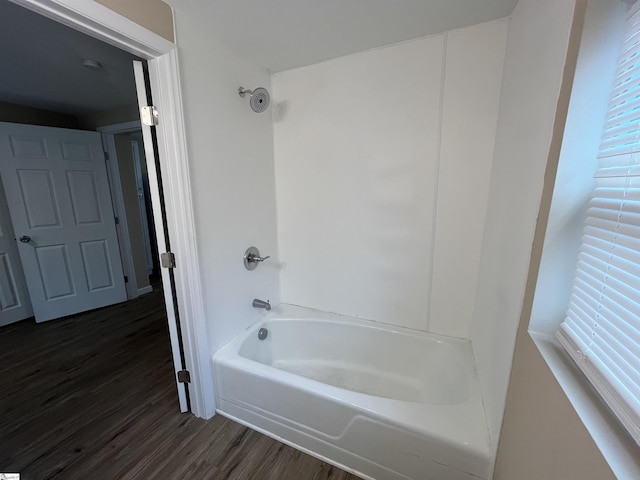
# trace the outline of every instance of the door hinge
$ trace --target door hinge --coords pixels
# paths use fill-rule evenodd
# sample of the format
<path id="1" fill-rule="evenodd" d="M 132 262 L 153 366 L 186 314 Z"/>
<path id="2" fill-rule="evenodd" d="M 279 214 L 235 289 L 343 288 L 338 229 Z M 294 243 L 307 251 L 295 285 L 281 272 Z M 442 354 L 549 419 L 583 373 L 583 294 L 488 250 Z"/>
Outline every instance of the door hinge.
<path id="1" fill-rule="evenodd" d="M 175 255 L 171 252 L 160 253 L 161 265 L 164 268 L 176 268 Z"/>
<path id="2" fill-rule="evenodd" d="M 128 283 L 129 281 L 129 280 L 128 276 L 124 276 L 124 283 Z"/>
<path id="3" fill-rule="evenodd" d="M 190 372 L 187 370 L 181 370 L 177 372 L 177 378 L 179 383 L 190 383 Z"/>
<path id="4" fill-rule="evenodd" d="M 106 151 L 104 151 L 104 156 L 105 160 L 109 160 L 109 153 Z"/>
<path id="5" fill-rule="evenodd" d="M 119 217 L 115 216 L 114 219 L 116 225 L 120 224 L 119 223 Z"/>
<path id="6" fill-rule="evenodd" d="M 158 111 L 155 106 L 144 106 L 140 108 L 140 115 L 143 125 L 150 126 L 154 126 L 158 125 L 159 115 Z"/>

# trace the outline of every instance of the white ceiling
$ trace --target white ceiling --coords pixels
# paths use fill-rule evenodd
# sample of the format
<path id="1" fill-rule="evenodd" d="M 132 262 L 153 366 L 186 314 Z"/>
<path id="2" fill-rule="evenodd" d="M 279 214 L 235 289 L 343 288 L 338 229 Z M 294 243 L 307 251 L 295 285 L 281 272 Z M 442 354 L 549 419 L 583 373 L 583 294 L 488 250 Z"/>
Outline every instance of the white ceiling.
<path id="1" fill-rule="evenodd" d="M 134 56 L 39 15 L 5 0 L 0 0 L 0 100 L 75 115 L 136 103 L 132 64 Z M 99 61 L 105 67 L 98 72 L 82 67 L 82 58 L 91 58 Z"/>
<path id="2" fill-rule="evenodd" d="M 210 32 L 246 58 L 274 72 L 311 64 L 348 54 L 508 16 L 512 12 L 518 0 L 188 0 L 164 0 L 176 10 L 197 8 L 200 16 L 205 19 L 210 28 Z M 180 34 L 178 22 L 178 39 Z"/>

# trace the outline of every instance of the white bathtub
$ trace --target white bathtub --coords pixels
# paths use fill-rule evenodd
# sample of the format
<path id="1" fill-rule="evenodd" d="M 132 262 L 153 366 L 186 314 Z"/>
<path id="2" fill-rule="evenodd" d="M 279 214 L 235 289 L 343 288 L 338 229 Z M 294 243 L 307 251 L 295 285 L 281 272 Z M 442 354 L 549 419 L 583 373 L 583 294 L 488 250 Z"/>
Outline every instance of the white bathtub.
<path id="1" fill-rule="evenodd" d="M 383 480 L 473 480 L 489 478 L 491 453 L 486 422 L 469 342 L 446 338 L 293 306 L 283 305 L 265 315 L 260 321 L 215 354 L 213 360 L 218 412 L 284 442 L 362 477 Z M 259 328 L 269 329 L 265 341 L 257 338 Z"/>

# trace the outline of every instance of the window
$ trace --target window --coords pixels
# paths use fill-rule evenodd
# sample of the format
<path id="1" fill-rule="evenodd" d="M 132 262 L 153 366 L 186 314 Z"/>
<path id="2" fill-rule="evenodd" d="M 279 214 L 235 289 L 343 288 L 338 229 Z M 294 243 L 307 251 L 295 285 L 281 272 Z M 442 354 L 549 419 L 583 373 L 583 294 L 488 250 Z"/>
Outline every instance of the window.
<path id="1" fill-rule="evenodd" d="M 592 193 L 576 270 L 571 298 L 566 317 L 556 336 L 639 445 L 640 443 L 640 8 L 637 4 L 630 11 L 607 114 L 599 155 L 599 168 L 595 176 L 595 187 Z"/>

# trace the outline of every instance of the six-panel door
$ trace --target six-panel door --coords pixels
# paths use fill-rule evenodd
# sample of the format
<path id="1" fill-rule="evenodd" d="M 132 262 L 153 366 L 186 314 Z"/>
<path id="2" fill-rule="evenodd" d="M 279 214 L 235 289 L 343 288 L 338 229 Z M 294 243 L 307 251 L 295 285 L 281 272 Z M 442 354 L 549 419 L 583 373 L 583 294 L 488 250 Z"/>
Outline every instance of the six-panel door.
<path id="1" fill-rule="evenodd" d="M 4 185 L 9 209 L 36 320 L 40 322 L 125 301 L 126 294 L 100 134 L 92 132 L 0 122 L 0 174 Z"/>

